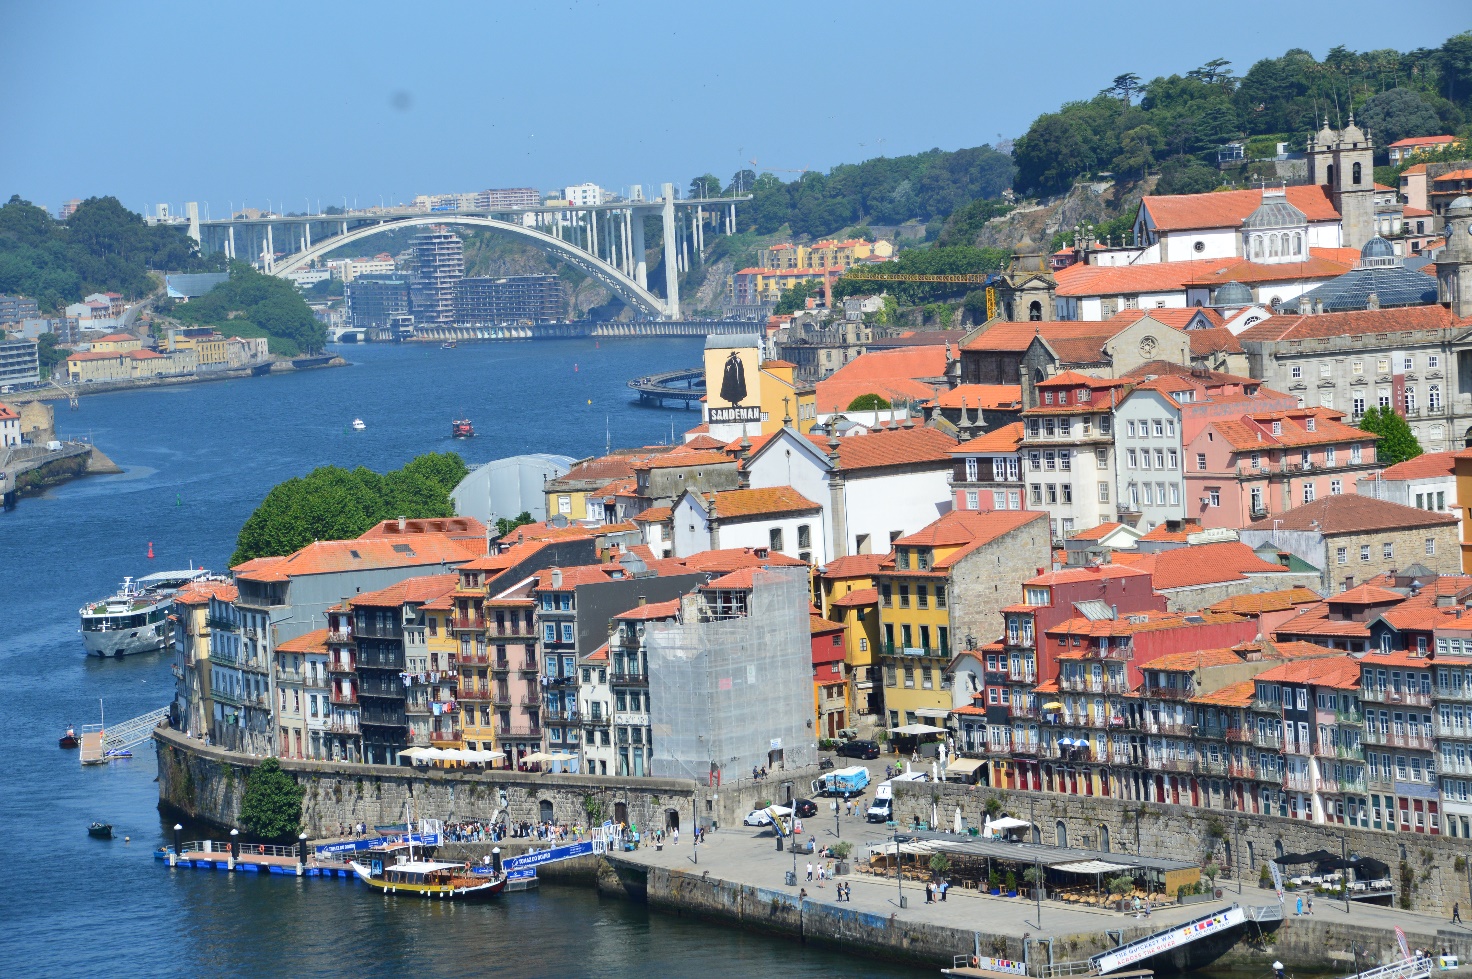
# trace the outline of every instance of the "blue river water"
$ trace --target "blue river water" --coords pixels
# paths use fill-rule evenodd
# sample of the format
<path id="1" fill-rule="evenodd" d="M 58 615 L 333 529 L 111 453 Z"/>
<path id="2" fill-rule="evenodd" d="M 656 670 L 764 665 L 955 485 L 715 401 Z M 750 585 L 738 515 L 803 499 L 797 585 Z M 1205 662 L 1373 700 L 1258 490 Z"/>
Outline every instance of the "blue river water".
<path id="1" fill-rule="evenodd" d="M 391 469 L 424 451 L 456 449 L 472 463 L 526 451 L 555 451 L 577 456 L 601 452 L 607 435 L 615 446 L 664 442 L 699 420 L 696 413 L 634 406 L 624 381 L 636 375 L 698 364 L 700 340 L 663 339 L 466 345 L 450 350 L 419 345 L 344 347 L 352 368 L 84 397 L 75 412 L 58 402 L 57 421 L 64 434 L 87 433 L 126 473 L 86 478 L 22 500 L 16 510 L 0 514 L 0 718 L 8 732 L 0 751 L 0 976 L 551 976 L 895 976 L 927 974 L 727 928 L 658 915 L 578 889 L 551 886 L 481 906 L 392 904 L 352 882 L 165 870 L 150 854 L 169 837 L 157 806 L 153 751 L 107 767 L 84 769 L 55 743 L 67 724 L 96 723 L 101 702 L 113 722 L 165 705 L 173 694 L 169 660 L 161 653 L 108 662 L 84 656 L 76 631 L 79 605 L 111 593 L 124 576 L 195 565 L 223 569 L 241 523 L 273 484 L 323 464 Z M 480 437 L 456 444 L 449 436 L 451 418 L 472 417 Z M 114 823 L 114 841 L 91 840 L 85 829 L 94 818 Z M 350 431 L 355 416 L 368 428 Z"/>

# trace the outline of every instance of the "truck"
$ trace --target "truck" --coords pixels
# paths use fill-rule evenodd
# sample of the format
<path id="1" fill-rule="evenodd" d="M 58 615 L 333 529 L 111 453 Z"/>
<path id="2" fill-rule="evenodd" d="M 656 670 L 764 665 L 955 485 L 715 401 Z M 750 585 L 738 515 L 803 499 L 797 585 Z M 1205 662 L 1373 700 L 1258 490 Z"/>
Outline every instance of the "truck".
<path id="1" fill-rule="evenodd" d="M 811 786 L 813 794 L 848 798 L 862 793 L 870 782 L 868 770 L 862 766 L 852 766 L 824 773 L 821 777 L 812 781 Z"/>
<path id="2" fill-rule="evenodd" d="M 874 823 L 889 822 L 893 817 L 893 784 L 897 782 L 923 782 L 929 780 L 923 772 L 910 772 L 898 775 L 877 785 L 874 801 L 866 812 L 866 821 Z"/>

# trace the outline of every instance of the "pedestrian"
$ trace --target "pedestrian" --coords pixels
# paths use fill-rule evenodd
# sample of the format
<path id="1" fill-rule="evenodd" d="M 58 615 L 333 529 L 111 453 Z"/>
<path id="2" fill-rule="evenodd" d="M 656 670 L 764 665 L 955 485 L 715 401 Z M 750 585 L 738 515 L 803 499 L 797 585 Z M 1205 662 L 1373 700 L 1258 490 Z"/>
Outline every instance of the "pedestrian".
<path id="1" fill-rule="evenodd" d="M 926 899 L 925 903 L 930 904 L 935 902 L 935 886 L 933 882 L 927 881 L 926 886 Z"/>
<path id="2" fill-rule="evenodd" d="M 1313 900 L 1311 896 L 1307 899 L 1307 914 L 1311 916 L 1313 913 Z"/>
<path id="3" fill-rule="evenodd" d="M 946 902 L 949 886 L 948 880 L 943 880 L 940 885 L 940 898 L 942 902 Z"/>
<path id="4" fill-rule="evenodd" d="M 1452 923 L 1461 923 L 1459 903 L 1454 903 L 1451 919 Z"/>
<path id="5" fill-rule="evenodd" d="M 806 881 L 813 881 L 813 866 L 811 861 L 809 861 L 806 866 Z"/>
<path id="6" fill-rule="evenodd" d="M 821 888 L 825 879 L 825 867 L 820 861 L 817 866 L 817 879 Z"/>
<path id="7" fill-rule="evenodd" d="M 799 895 L 800 901 L 805 901 L 807 896 L 806 888 L 801 888 Z"/>
<path id="8" fill-rule="evenodd" d="M 1301 916 L 1303 913 L 1303 897 L 1300 896 L 1296 898 L 1295 916 Z"/>
<path id="9" fill-rule="evenodd" d="M 678 827 L 674 827 L 672 831 L 672 839 L 673 845 L 678 846 L 679 831 Z"/>

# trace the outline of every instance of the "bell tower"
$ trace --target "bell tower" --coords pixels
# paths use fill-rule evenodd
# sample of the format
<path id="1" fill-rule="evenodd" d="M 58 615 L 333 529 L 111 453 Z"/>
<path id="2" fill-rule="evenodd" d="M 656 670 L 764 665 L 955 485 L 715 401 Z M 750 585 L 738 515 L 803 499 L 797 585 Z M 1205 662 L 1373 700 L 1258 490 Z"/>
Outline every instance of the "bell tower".
<path id="1" fill-rule="evenodd" d="M 1455 199 L 1444 211 L 1445 224 L 1444 229 L 1446 244 L 1436 262 L 1438 289 L 1438 301 L 1459 318 L 1472 318 L 1472 198 L 1464 195 Z"/>
<path id="2" fill-rule="evenodd" d="M 1341 246 L 1359 249 L 1375 234 L 1373 163 L 1373 146 L 1370 136 L 1357 127 L 1351 113 L 1348 126 L 1337 133 L 1330 129 L 1326 120 L 1322 129 L 1309 137 L 1307 149 L 1310 182 L 1326 188 L 1335 207 L 1341 217 Z"/>

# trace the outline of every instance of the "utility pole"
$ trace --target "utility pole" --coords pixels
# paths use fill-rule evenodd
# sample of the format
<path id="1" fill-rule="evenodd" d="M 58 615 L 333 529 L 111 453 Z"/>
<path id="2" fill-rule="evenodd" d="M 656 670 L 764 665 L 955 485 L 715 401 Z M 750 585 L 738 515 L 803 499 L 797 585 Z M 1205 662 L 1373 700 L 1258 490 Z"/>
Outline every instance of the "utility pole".
<path id="1" fill-rule="evenodd" d="M 1349 866 L 1341 866 L 1340 873 L 1340 884 L 1344 897 L 1344 909 L 1346 914 L 1350 914 L 1350 893 L 1348 881 L 1346 874 L 1349 870 Z M 1348 865 L 1346 838 L 1341 835 L 1341 865 Z"/>

